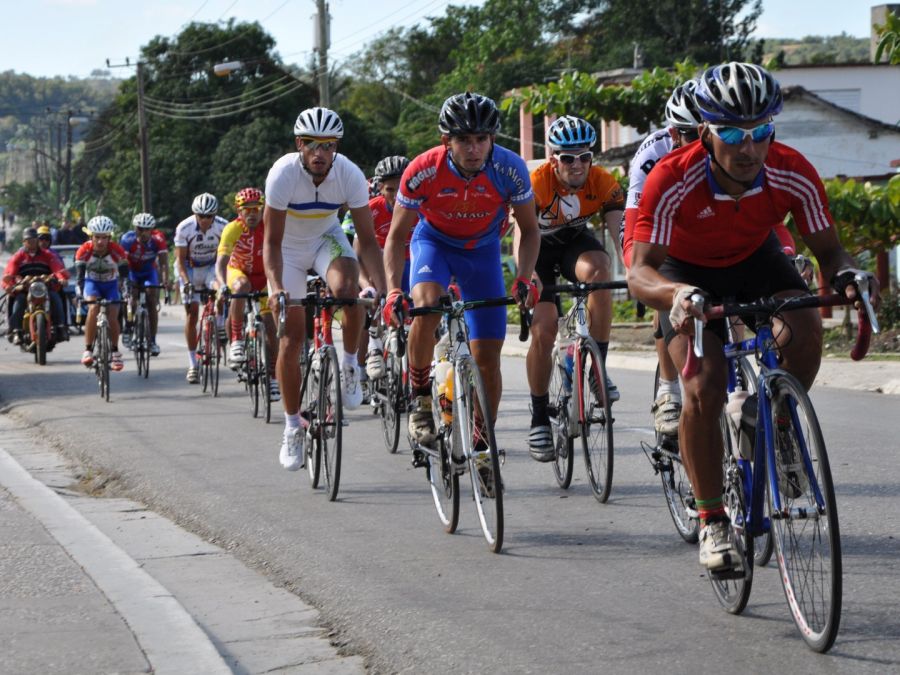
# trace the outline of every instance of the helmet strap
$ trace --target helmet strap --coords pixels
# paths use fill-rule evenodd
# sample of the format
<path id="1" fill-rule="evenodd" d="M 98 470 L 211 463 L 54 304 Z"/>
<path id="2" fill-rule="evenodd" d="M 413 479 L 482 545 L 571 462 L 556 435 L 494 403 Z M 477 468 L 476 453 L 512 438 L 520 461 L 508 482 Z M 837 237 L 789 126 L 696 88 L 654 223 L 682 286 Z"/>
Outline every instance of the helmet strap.
<path id="1" fill-rule="evenodd" d="M 745 191 L 753 188 L 756 178 L 749 181 L 744 181 L 734 177 L 720 164 L 715 155 L 712 144 L 708 143 L 706 139 L 701 136 L 701 143 L 708 153 L 712 161 L 727 178 L 743 187 Z"/>

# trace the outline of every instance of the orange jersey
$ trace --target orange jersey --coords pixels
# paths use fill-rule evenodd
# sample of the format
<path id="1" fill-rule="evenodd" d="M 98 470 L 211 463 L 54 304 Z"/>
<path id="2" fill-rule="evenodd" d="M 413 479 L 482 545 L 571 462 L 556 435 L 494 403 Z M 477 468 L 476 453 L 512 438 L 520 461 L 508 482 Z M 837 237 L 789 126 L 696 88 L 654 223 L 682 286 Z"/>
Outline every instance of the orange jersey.
<path id="1" fill-rule="evenodd" d="M 554 237 L 564 232 L 574 234 L 582 230 L 593 216 L 611 211 L 624 209 L 625 195 L 618 182 L 608 171 L 598 166 L 591 166 L 586 183 L 579 190 L 571 191 L 560 182 L 551 163 L 545 162 L 536 168 L 531 175 L 538 217 L 538 222 L 542 237 Z"/>
<path id="2" fill-rule="evenodd" d="M 228 267 L 240 270 L 248 276 L 264 275 L 263 258 L 264 223 L 261 219 L 257 226 L 251 230 L 239 217 L 224 227 L 216 255 L 229 255 Z"/>

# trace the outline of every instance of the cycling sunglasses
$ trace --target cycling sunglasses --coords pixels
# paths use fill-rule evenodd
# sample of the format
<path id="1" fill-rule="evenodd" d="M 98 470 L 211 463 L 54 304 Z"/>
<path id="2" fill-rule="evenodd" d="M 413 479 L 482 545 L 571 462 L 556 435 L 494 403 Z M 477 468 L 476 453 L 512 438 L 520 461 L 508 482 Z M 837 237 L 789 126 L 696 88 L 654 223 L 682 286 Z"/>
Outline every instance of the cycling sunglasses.
<path id="1" fill-rule="evenodd" d="M 593 151 L 587 151 L 577 155 L 569 153 L 557 153 L 558 160 L 566 165 L 570 165 L 574 163 L 576 159 L 580 160 L 583 163 L 591 163 L 593 156 Z"/>
<path id="2" fill-rule="evenodd" d="M 337 145 L 337 139 L 320 139 L 309 137 L 301 137 L 304 147 L 312 151 L 314 151 L 320 148 L 327 152 L 334 151 Z"/>
<path id="3" fill-rule="evenodd" d="M 745 129 L 731 126 L 717 125 L 710 124 L 709 127 L 725 144 L 737 146 L 741 145 L 747 137 L 750 137 L 754 143 L 759 143 L 764 141 L 769 138 L 774 134 L 775 128 L 774 122 L 767 122 L 751 129 Z"/>

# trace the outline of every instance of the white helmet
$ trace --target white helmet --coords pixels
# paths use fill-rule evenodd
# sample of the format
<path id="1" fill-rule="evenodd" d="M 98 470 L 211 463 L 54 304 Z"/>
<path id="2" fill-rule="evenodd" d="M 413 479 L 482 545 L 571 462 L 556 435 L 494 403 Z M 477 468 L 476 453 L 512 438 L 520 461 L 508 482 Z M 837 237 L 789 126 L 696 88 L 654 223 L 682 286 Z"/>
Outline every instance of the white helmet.
<path id="1" fill-rule="evenodd" d="M 702 120 L 695 98 L 695 92 L 698 86 L 697 80 L 689 80 L 675 88 L 669 98 L 665 107 L 665 119 L 667 124 L 674 127 L 679 131 L 686 132 L 696 129 Z"/>
<path id="2" fill-rule="evenodd" d="M 202 215 L 207 216 L 216 214 L 218 210 L 218 202 L 215 196 L 209 193 L 204 193 L 195 197 L 192 204 L 192 212 L 196 215 Z"/>
<path id="3" fill-rule="evenodd" d="M 151 229 L 155 227 L 156 223 L 155 219 L 150 213 L 139 213 L 134 216 L 132 223 L 133 226 L 139 229 Z"/>
<path id="4" fill-rule="evenodd" d="M 316 138 L 342 138 L 344 131 L 341 119 L 335 112 L 327 108 L 319 107 L 315 107 L 302 111 L 297 117 L 294 128 L 294 136 L 306 136 Z"/>
<path id="5" fill-rule="evenodd" d="M 85 230 L 90 234 L 112 234 L 116 226 L 110 217 L 99 215 L 92 218 L 87 224 Z"/>

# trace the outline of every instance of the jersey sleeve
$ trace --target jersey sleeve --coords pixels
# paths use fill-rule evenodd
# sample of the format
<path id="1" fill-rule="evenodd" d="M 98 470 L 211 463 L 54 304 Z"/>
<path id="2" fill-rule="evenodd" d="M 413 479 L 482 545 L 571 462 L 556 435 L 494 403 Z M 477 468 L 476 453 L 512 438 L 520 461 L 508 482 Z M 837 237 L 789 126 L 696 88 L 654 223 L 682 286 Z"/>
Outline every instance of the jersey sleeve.
<path id="1" fill-rule="evenodd" d="M 127 251 L 132 247 L 134 243 L 136 238 L 136 234 L 134 230 L 129 230 L 122 235 L 119 242 L 123 249 Z"/>
<path id="2" fill-rule="evenodd" d="M 368 206 L 369 202 L 369 188 L 363 172 L 358 166 L 348 160 L 346 189 L 348 194 L 346 204 L 351 210 Z"/>
<path id="3" fill-rule="evenodd" d="M 188 246 L 188 243 L 186 237 L 186 230 L 187 226 L 185 220 L 176 227 L 174 235 L 174 244 L 176 248 L 184 248 Z"/>
<path id="4" fill-rule="evenodd" d="M 89 240 L 81 245 L 77 250 L 75 256 L 75 261 L 78 262 L 86 263 L 90 256 L 92 248 L 92 242 Z"/>
<path id="5" fill-rule="evenodd" d="M 799 232 L 803 235 L 824 231 L 833 226 L 833 220 L 828 205 L 828 201 L 824 186 L 815 169 L 809 161 L 798 152 L 793 151 L 791 161 L 787 169 L 776 169 L 768 168 L 767 180 L 782 187 L 782 189 L 788 188 L 793 197 L 791 204 L 791 212 L 795 219 Z"/>
<path id="6" fill-rule="evenodd" d="M 512 204 L 520 204 L 525 203 L 534 199 L 534 193 L 532 188 L 531 179 L 524 159 L 510 151 L 508 154 L 509 158 L 509 165 L 505 173 L 508 184 L 509 194 L 509 199 Z"/>
<path id="7" fill-rule="evenodd" d="M 602 205 L 601 210 L 604 214 L 611 211 L 623 210 L 625 205 L 625 194 L 615 177 L 610 173 L 601 167 L 596 167 L 600 170 L 596 172 L 596 186 Z"/>
<path id="8" fill-rule="evenodd" d="M 272 166 L 267 176 L 265 187 L 265 195 L 266 205 L 273 209 L 281 211 L 286 211 L 290 202 L 291 194 L 291 183 L 287 168 L 281 159 Z"/>
<path id="9" fill-rule="evenodd" d="M 223 231 L 217 250 L 217 256 L 230 256 L 242 232 L 241 222 L 236 220 L 228 224 Z"/>
<path id="10" fill-rule="evenodd" d="M 152 234 L 152 239 L 156 244 L 158 248 L 158 253 L 163 253 L 167 252 L 167 242 L 165 236 L 162 232 L 158 230 L 154 230 Z"/>
<path id="11" fill-rule="evenodd" d="M 420 155 L 413 160 L 403 173 L 397 195 L 397 202 L 402 206 L 408 209 L 417 210 L 426 201 L 428 186 L 437 173 L 437 168 L 427 160 L 431 153 Z"/>
<path id="12" fill-rule="evenodd" d="M 681 197 L 674 178 L 666 160 L 662 160 L 647 177 L 641 197 L 634 228 L 633 241 L 637 241 L 668 246 L 671 240 L 671 225 L 680 204 Z"/>

